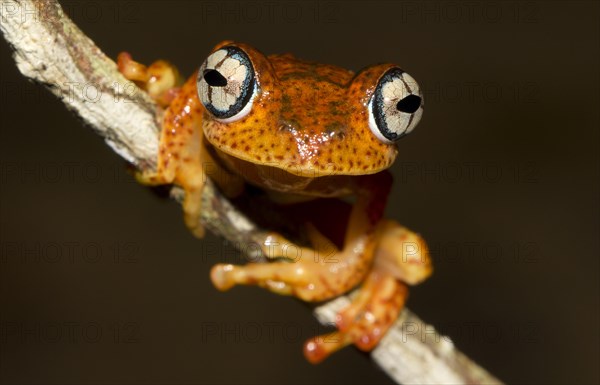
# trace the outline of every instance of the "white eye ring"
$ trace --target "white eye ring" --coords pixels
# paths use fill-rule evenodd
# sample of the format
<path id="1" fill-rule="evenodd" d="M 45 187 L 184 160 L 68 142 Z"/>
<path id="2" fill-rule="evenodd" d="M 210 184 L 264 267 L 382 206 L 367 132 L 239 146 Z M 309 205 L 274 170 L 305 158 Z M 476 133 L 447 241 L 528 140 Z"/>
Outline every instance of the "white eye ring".
<path id="1" fill-rule="evenodd" d="M 248 114 L 251 110 L 254 99 L 258 91 L 254 68 L 247 54 L 240 48 L 233 46 L 227 46 L 216 51 L 209 55 L 198 71 L 197 86 L 199 99 L 207 110 L 218 120 L 225 123 L 239 120 Z"/>
<path id="2" fill-rule="evenodd" d="M 418 84 L 411 76 L 400 69 L 395 67 L 389 70 L 381 77 L 368 105 L 369 119 L 369 126 L 374 135 L 382 142 L 391 144 L 399 140 L 399 139 L 413 130 L 420 120 L 423 112 L 423 97 Z"/>

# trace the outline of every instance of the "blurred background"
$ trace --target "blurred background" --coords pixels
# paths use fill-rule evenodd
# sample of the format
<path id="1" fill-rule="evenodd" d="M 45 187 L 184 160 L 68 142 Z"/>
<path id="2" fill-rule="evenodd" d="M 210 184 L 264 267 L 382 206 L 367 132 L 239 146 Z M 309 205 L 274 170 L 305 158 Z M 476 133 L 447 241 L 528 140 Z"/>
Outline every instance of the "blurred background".
<path id="1" fill-rule="evenodd" d="M 598 2 L 339 1 L 223 1 L 61 1 L 67 14 L 112 58 L 125 49 L 143 64 L 161 58 L 174 62 L 186 76 L 199 66 L 214 45 L 225 38 L 246 42 L 268 54 L 291 52 L 299 57 L 356 70 L 377 62 L 396 62 L 414 77 L 425 91 L 426 112 L 416 131 L 399 143 L 399 156 L 393 168 L 395 185 L 386 214 L 423 235 L 430 245 L 436 269 L 430 280 L 412 290 L 407 306 L 453 339 L 458 348 L 506 383 L 599 383 L 598 179 L 599 27 Z M 208 278 L 209 267 L 226 258 L 241 258 L 232 246 L 211 235 L 199 242 L 185 230 L 179 206 L 134 183 L 123 161 L 46 90 L 27 81 L 17 72 L 7 43 L 0 38 L 0 178 L 0 383 L 116 383 L 137 384 L 188 383 L 392 383 L 365 354 L 348 347 L 316 367 L 307 363 L 300 352 L 304 340 L 323 330 L 303 303 L 253 287 L 237 287 L 226 293 L 216 292 Z"/>

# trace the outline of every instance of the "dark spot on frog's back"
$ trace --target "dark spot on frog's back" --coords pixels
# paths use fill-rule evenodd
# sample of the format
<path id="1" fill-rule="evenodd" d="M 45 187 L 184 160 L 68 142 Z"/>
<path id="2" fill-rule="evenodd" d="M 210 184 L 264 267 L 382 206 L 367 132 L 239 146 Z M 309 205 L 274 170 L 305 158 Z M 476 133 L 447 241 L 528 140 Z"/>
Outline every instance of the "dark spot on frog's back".
<path id="1" fill-rule="evenodd" d="M 281 102 L 281 112 L 285 113 L 293 111 L 292 110 L 292 105 L 290 96 L 288 94 L 284 94 L 282 97 Z"/>
<path id="2" fill-rule="evenodd" d="M 329 101 L 328 105 L 330 109 L 330 115 L 335 116 L 344 114 L 344 112 L 342 109 L 344 103 L 341 101 Z"/>

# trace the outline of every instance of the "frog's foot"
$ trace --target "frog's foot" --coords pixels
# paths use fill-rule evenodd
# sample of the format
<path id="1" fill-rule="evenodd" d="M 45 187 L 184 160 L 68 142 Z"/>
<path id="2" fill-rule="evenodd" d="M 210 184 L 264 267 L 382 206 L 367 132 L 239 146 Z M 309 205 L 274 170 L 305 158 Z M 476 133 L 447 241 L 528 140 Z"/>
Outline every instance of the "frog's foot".
<path id="1" fill-rule="evenodd" d="M 303 247 L 293 243 L 277 233 L 270 233 L 266 235 L 262 243 L 262 252 L 270 259 L 278 258 L 284 260 L 267 263 L 252 263 L 242 266 L 227 264 L 219 264 L 214 266 L 211 271 L 211 279 L 216 288 L 223 291 L 227 290 L 236 285 L 257 285 L 268 289 L 279 294 L 293 295 L 305 301 L 319 301 L 329 299 L 345 292 L 358 283 L 365 275 L 369 267 L 373 250 L 372 237 L 366 236 L 358 238 L 340 251 L 326 238 L 319 233 L 314 227 L 308 226 L 308 232 L 309 237 L 313 243 L 313 247 Z"/>
<path id="2" fill-rule="evenodd" d="M 176 67 L 166 61 L 160 60 L 156 61 L 149 66 L 146 66 L 133 60 L 130 54 L 126 52 L 121 52 L 118 56 L 117 61 L 118 69 L 127 79 L 135 82 L 138 86 L 146 91 L 157 103 L 163 107 L 168 106 L 177 95 L 180 86 L 182 82 L 179 72 Z"/>
<path id="3" fill-rule="evenodd" d="M 408 292 L 406 284 L 413 285 L 420 283 L 430 275 L 433 270 L 426 243 L 420 236 L 392 220 L 383 220 L 379 227 L 381 234 L 378 241 L 373 269 L 350 304 L 337 315 L 336 324 L 339 330 L 327 336 L 319 336 L 307 341 L 304 348 L 305 358 L 314 363 L 320 362 L 338 349 L 353 343 L 360 349 L 366 351 L 372 350 L 397 318 L 404 305 Z"/>
<path id="4" fill-rule="evenodd" d="M 350 305 L 343 309 L 336 317 L 337 332 L 315 337 L 307 341 L 304 346 L 304 356 L 312 363 L 319 363 L 336 351 L 352 343 L 363 351 L 370 351 L 376 346 L 397 318 L 404 305 L 408 291 L 405 285 L 390 275 L 382 272 L 372 271 L 369 276 Z"/>

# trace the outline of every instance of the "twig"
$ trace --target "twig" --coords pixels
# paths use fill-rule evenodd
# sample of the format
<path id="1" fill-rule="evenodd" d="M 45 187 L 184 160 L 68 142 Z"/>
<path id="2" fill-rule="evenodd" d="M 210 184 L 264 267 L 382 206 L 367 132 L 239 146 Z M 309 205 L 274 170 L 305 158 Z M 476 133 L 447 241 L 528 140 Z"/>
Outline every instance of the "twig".
<path id="1" fill-rule="evenodd" d="M 158 148 L 159 121 L 161 112 L 147 95 L 136 88 L 119 73 L 116 66 L 64 13 L 56 0 L 0 0 L 0 26 L 5 38 L 13 47 L 16 64 L 23 75 L 44 85 L 99 134 L 122 157 L 142 170 L 154 167 Z M 432 326 L 426 324 L 406 308 L 396 323 L 372 353 L 372 357 L 396 382 L 404 384 L 500 384 L 501 382 L 458 351 L 448 337 L 439 335 Z M 237 245 L 257 243 L 265 233 L 237 210 L 208 183 L 204 192 L 202 221 L 207 228 Z M 347 295 L 341 297 L 315 309 L 315 316 L 324 324 L 331 324 L 337 311 L 351 300 Z M 182 193 L 180 189 L 172 188 L 172 195 L 180 200 Z"/>

